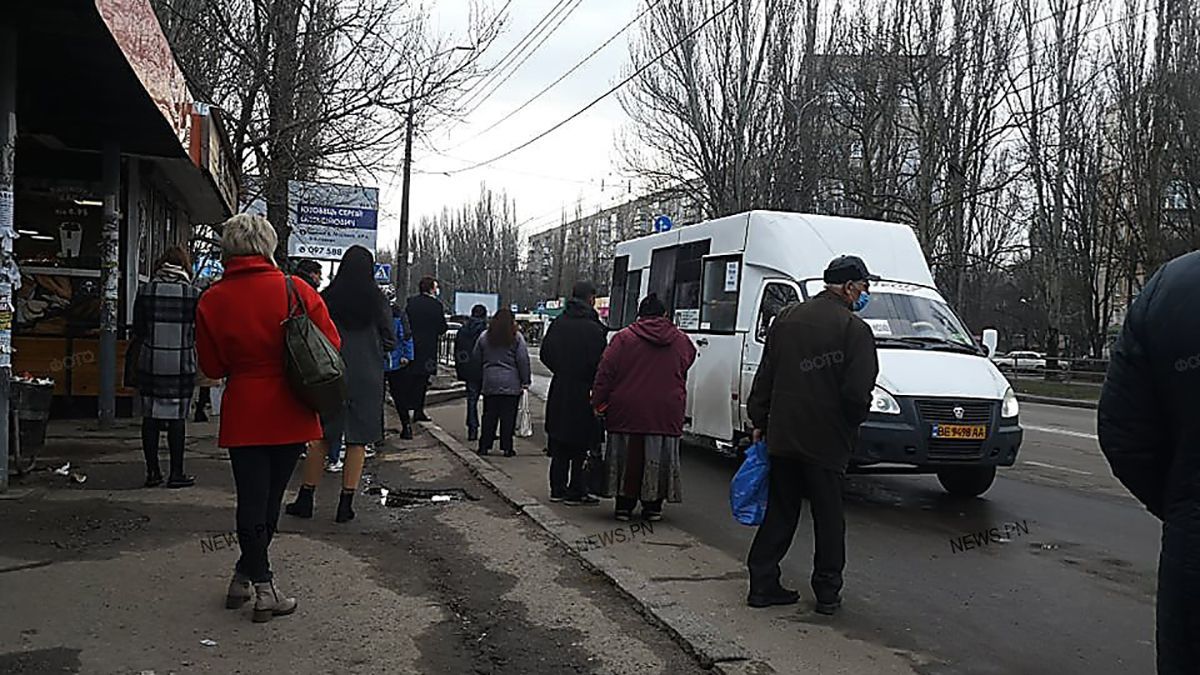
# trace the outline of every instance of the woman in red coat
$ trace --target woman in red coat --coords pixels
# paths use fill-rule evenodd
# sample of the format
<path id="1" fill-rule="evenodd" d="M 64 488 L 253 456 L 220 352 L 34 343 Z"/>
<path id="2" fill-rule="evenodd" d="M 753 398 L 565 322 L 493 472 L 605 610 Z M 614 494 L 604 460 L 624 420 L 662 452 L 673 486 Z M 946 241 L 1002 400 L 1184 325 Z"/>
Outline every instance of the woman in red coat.
<path id="1" fill-rule="evenodd" d="M 592 405 L 604 416 L 608 439 L 605 473 L 605 495 L 616 495 L 616 520 L 630 521 L 634 506 L 641 501 L 643 518 L 653 521 L 661 519 L 663 501 L 681 502 L 679 456 L 679 443 L 683 428 L 685 412 L 687 373 L 696 357 L 696 350 L 689 339 L 666 317 L 667 309 L 655 294 L 642 300 L 635 323 L 618 333 L 604 352 L 593 387 Z"/>
<path id="2" fill-rule="evenodd" d="M 295 465 L 307 442 L 323 436 L 318 414 L 295 397 L 285 376 L 283 323 L 288 311 L 288 297 L 284 274 L 276 267 L 272 256 L 278 242 L 273 227 L 265 218 L 240 213 L 224 223 L 222 241 L 224 276 L 201 296 L 197 310 L 196 352 L 200 368 L 209 379 L 228 378 L 222 401 L 218 445 L 229 450 L 237 496 L 237 530 L 241 553 L 227 595 L 227 607 L 235 610 L 251 599 L 253 583 L 254 621 L 261 622 L 294 612 L 297 600 L 280 595 L 274 583 L 267 552 L 277 525 L 282 498 Z M 319 295 L 307 284 L 295 278 L 293 285 L 313 323 L 340 349 L 340 338 Z"/>

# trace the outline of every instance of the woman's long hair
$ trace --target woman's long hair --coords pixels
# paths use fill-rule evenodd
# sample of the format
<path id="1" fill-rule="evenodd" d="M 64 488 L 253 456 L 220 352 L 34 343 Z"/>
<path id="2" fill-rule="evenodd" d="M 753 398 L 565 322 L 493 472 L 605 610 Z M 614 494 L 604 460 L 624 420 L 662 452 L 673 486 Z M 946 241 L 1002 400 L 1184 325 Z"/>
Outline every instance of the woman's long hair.
<path id="1" fill-rule="evenodd" d="M 336 274 L 322 295 L 327 305 L 332 319 L 338 324 L 353 329 L 362 328 L 372 325 L 382 314 L 385 303 L 384 297 L 374 278 L 374 259 L 372 253 L 364 247 L 356 245 L 346 250 L 340 263 Z"/>
<path id="2" fill-rule="evenodd" d="M 487 337 L 488 345 L 495 347 L 499 346 L 508 347 L 512 346 L 516 340 L 517 326 L 514 315 L 507 307 L 496 312 L 491 321 L 487 331 Z"/>

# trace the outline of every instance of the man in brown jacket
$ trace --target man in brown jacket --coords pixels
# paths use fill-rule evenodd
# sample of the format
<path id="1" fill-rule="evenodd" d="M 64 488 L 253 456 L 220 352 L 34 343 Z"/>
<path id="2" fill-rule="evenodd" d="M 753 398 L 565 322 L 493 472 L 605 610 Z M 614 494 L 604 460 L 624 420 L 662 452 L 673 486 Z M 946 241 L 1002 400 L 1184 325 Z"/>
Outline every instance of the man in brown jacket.
<path id="1" fill-rule="evenodd" d="M 767 511 L 749 552 L 750 592 L 747 603 L 754 608 L 797 603 L 799 594 L 780 585 L 780 564 L 791 544 L 799 520 L 803 499 L 810 501 L 814 525 L 815 553 L 811 582 L 820 614 L 833 614 L 841 604 L 842 571 L 845 565 L 845 526 L 841 484 L 862 423 L 868 418 L 878 365 L 872 329 L 853 313 L 864 308 L 869 300 L 869 282 L 877 280 L 858 256 L 842 256 L 832 261 L 824 273 L 826 289 L 811 300 L 784 308 L 771 327 L 747 404 L 757 440 L 765 433 L 770 462 Z"/>

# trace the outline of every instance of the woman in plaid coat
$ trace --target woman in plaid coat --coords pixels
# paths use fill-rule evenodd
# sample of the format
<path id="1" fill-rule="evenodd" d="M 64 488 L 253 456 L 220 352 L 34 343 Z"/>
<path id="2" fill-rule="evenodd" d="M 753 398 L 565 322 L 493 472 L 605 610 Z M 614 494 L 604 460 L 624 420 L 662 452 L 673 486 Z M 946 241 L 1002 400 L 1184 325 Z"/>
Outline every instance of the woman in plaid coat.
<path id="1" fill-rule="evenodd" d="M 158 460 L 160 433 L 166 429 L 170 454 L 170 473 L 166 484 L 173 489 L 194 485 L 194 478 L 183 473 L 183 455 L 185 436 L 185 421 L 191 405 L 197 370 L 195 346 L 196 307 L 200 291 L 192 285 L 190 256 L 184 247 L 177 246 L 166 250 L 151 280 L 140 289 L 135 301 L 133 316 L 133 335 L 142 342 L 137 357 L 137 381 L 143 415 L 142 440 L 147 469 L 146 487 L 152 487 L 163 483 Z"/>

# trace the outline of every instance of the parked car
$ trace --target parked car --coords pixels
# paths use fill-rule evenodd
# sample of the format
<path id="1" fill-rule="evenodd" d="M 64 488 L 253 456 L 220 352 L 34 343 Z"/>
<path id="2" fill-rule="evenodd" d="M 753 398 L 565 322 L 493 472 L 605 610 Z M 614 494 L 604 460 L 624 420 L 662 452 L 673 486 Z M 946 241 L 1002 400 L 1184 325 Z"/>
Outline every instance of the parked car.
<path id="1" fill-rule="evenodd" d="M 992 360 L 1000 370 L 1018 372 L 1041 372 L 1045 370 L 1048 364 L 1045 354 L 1033 351 L 1013 351 L 1003 355 L 998 354 L 993 356 Z M 1067 370 L 1070 364 L 1067 360 L 1059 359 L 1055 361 L 1059 370 Z"/>

